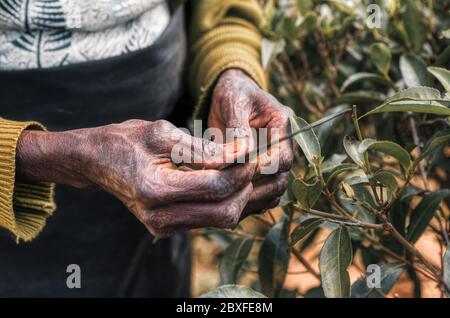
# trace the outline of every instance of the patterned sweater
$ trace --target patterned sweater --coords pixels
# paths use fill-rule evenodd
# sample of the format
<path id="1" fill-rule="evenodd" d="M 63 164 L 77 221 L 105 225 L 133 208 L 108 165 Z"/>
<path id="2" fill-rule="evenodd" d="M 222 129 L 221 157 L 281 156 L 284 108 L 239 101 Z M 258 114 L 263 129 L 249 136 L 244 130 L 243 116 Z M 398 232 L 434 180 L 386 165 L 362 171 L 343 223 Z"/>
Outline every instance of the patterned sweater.
<path id="1" fill-rule="evenodd" d="M 155 41 L 168 25 L 170 17 L 169 9 L 166 0 L 20 0 L 1 0 L 0 5 L 0 69 L 6 70 L 13 69 L 25 69 L 54 67 L 92 60 L 99 60 L 147 47 Z"/>
<path id="2" fill-rule="evenodd" d="M 53 67 L 119 55 L 151 45 L 163 31 L 170 18 L 167 3 L 159 0 L 0 0 L 0 72 L 13 69 L 21 69 Z M 190 31 L 190 53 L 192 62 L 189 66 L 190 86 L 193 96 L 197 97 L 196 116 L 203 117 L 207 112 L 210 96 L 217 79 L 222 72 L 231 68 L 239 68 L 248 74 L 264 89 L 267 85 L 267 77 L 260 63 L 261 35 L 259 31 L 263 15 L 257 0 L 192 0 L 191 4 Z M 46 183 L 25 183 L 15 179 L 16 145 L 22 131 L 26 129 L 46 129 L 41 124 L 34 122 L 19 122 L 0 118 L 0 227 L 6 228 L 15 235 L 18 241 L 29 241 L 35 238 L 45 226 L 46 219 L 53 213 L 56 208 L 53 198 L 54 185 Z M 0 99 L 0 117 L 2 104 Z"/>

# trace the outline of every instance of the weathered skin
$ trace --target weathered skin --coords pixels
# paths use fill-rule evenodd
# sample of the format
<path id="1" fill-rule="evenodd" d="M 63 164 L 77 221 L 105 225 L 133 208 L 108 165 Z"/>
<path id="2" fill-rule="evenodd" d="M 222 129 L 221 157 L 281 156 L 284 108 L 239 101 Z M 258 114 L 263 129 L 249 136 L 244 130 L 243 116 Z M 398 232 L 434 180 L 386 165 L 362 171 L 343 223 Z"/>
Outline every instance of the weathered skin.
<path id="1" fill-rule="evenodd" d="M 238 127 L 247 130 L 247 134 L 251 135 L 250 128 L 268 128 L 268 143 L 270 143 L 270 132 L 272 128 L 279 128 L 279 139 L 289 134 L 289 117 L 293 115 L 293 110 L 279 103 L 273 96 L 259 88 L 256 83 L 240 70 L 229 70 L 223 74 L 216 85 L 212 101 L 211 109 L 208 120 L 208 126 L 221 129 Z M 253 182 L 254 189 L 245 210 L 244 215 L 275 207 L 279 204 L 281 195 L 285 192 L 288 180 L 288 173 L 292 166 L 293 158 L 292 142 L 286 141 L 281 143 L 279 147 L 275 147 L 269 151 L 272 156 L 279 156 L 279 169 L 278 174 L 270 175 L 259 175 L 260 167 L 268 164 L 269 157 L 265 155 L 258 157 L 258 166 Z M 251 149 L 256 145 L 250 144 Z"/>
<path id="2" fill-rule="evenodd" d="M 189 136 L 165 120 L 151 122 L 139 120 L 131 120 L 120 124 L 62 132 L 24 131 L 20 137 L 17 150 L 17 178 L 21 180 L 54 182 L 79 188 L 100 187 L 117 197 L 147 228 L 154 236 L 165 237 L 194 228 L 207 227 L 234 228 L 241 219 L 248 215 L 277 205 L 287 183 L 287 173 L 292 163 L 292 151 L 289 142 L 283 143 L 280 152 L 280 174 L 265 176 L 258 175 L 257 164 L 248 163 L 221 170 L 221 163 L 207 161 L 197 165 L 205 170 L 175 169 L 171 161 L 171 152 L 174 145 L 182 143 L 189 149 L 195 149 L 191 145 L 200 144 L 211 152 L 221 151 L 235 158 L 253 147 L 251 138 L 243 138 L 230 144 L 218 144 Z M 215 89 L 209 120 L 209 126 L 223 129 L 230 127 L 258 128 L 263 127 L 278 127 L 286 134 L 290 110 L 279 103 L 270 95 L 261 90 L 250 78 L 240 71 L 230 70 L 222 75 Z M 258 165 L 264 164 L 263 160 L 259 160 Z"/>

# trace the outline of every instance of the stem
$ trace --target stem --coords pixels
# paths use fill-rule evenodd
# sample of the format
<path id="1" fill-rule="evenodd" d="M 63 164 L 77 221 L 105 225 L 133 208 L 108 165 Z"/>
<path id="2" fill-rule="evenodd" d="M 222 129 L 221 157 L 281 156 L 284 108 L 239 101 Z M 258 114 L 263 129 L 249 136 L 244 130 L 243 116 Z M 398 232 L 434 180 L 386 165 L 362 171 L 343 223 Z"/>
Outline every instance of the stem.
<path id="1" fill-rule="evenodd" d="M 327 219 L 327 221 L 334 223 L 343 225 L 359 227 L 363 228 L 381 230 L 384 228 L 381 224 L 372 224 L 364 222 L 361 221 L 352 217 L 350 221 L 349 218 L 339 215 L 324 212 L 315 210 L 313 209 L 307 210 L 300 207 L 296 206 L 296 208 L 300 209 L 302 212 L 318 216 Z"/>
<path id="2" fill-rule="evenodd" d="M 413 117 L 409 117 L 409 121 L 412 132 L 413 141 L 416 146 L 418 150 L 418 155 L 420 158 L 421 152 L 420 140 L 419 138 L 415 121 Z M 418 163 L 420 172 L 423 180 L 425 188 L 428 192 L 430 188 L 427 174 L 424 165 L 422 161 Z"/>
<path id="3" fill-rule="evenodd" d="M 305 84 L 303 84 L 301 89 L 299 88 L 298 83 L 302 83 L 304 81 L 300 81 L 298 77 L 294 67 L 291 62 L 289 56 L 285 53 L 281 55 L 281 57 L 285 66 L 286 73 L 291 80 L 290 85 L 292 89 L 299 99 L 301 100 L 305 107 L 317 117 L 319 118 L 322 116 L 322 112 L 315 107 L 315 106 L 311 104 L 307 98 L 304 93 Z"/>
<path id="4" fill-rule="evenodd" d="M 227 230 L 223 229 L 219 231 L 221 231 L 230 235 L 232 235 L 245 238 L 252 238 L 256 240 L 257 241 L 263 241 L 266 239 L 263 237 L 257 236 L 253 234 L 249 233 L 242 232 L 235 230 Z"/>
<path id="5" fill-rule="evenodd" d="M 352 118 L 358 139 L 361 143 L 364 140 L 363 135 L 362 135 L 358 120 L 358 117 L 356 105 L 352 105 Z M 364 164 L 366 168 L 365 170 L 364 168 L 366 174 L 370 175 L 373 173 L 372 172 L 369 160 L 368 152 L 366 151 L 364 154 Z M 379 199 L 378 193 L 375 186 L 371 184 L 372 185 L 370 185 L 376 201 L 379 206 L 382 206 L 382 200 Z"/>
<path id="6" fill-rule="evenodd" d="M 423 255 L 420 251 L 416 248 L 400 234 L 391 224 L 387 222 L 386 224 L 388 228 L 388 230 L 397 241 L 409 252 L 420 260 L 426 268 L 430 270 L 440 284 L 442 286 L 448 291 L 450 292 L 450 288 L 444 281 L 441 274 L 441 271 L 435 268 Z"/>
<path id="7" fill-rule="evenodd" d="M 388 248 L 382 245 L 374 238 L 363 232 L 363 235 L 377 248 L 378 248 L 387 254 L 391 257 L 412 268 L 426 277 L 434 281 L 437 281 L 435 277 L 430 273 L 426 272 L 425 270 L 421 268 L 416 266 L 404 257 L 401 256 L 394 252 Z"/>
<path id="8" fill-rule="evenodd" d="M 271 212 L 269 209 L 268 214 L 272 222 L 272 225 L 275 225 L 277 222 L 272 212 L 272 210 Z"/>
<path id="9" fill-rule="evenodd" d="M 326 220 L 329 222 L 338 224 L 343 225 L 357 227 L 369 229 L 382 230 L 383 230 L 383 225 L 379 224 L 373 224 L 362 222 L 341 221 L 339 220 Z"/>
<path id="10" fill-rule="evenodd" d="M 309 263 L 301 254 L 299 251 L 294 248 L 292 248 L 292 252 L 299 262 L 313 275 L 318 279 L 320 280 L 320 275 Z"/>
<path id="11" fill-rule="evenodd" d="M 434 281 L 436 281 L 436 278 L 431 275 L 431 274 L 416 266 L 405 258 L 397 254 L 384 246 L 380 245 L 380 249 L 390 256 L 399 261 L 409 266 L 426 277 Z"/>
<path id="12" fill-rule="evenodd" d="M 256 220 L 257 220 L 261 223 L 267 227 L 271 228 L 272 226 L 272 224 L 264 219 L 258 215 L 252 215 L 252 217 Z"/>
<path id="13" fill-rule="evenodd" d="M 352 108 L 352 119 L 356 132 L 357 136 L 359 141 L 363 141 L 363 137 L 361 132 L 358 120 L 357 110 L 356 105 L 353 105 Z"/>
<path id="14" fill-rule="evenodd" d="M 295 207 L 305 213 L 307 213 L 324 218 L 326 218 L 340 221 L 344 221 L 349 220 L 345 217 L 340 215 L 324 212 L 312 209 L 309 210 L 301 208 L 302 207 L 296 206 Z"/>

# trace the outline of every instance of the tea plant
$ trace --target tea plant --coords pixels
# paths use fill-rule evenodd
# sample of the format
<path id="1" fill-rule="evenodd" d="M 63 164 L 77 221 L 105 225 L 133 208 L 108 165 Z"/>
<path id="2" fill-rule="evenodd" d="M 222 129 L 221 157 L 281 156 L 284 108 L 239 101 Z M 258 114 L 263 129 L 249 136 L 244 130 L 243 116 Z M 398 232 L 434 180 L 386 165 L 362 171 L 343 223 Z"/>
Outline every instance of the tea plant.
<path id="1" fill-rule="evenodd" d="M 219 236 L 227 245 L 219 265 L 222 284 L 237 284 L 242 274 L 251 269 L 258 274 L 259 279 L 249 286 L 268 297 L 299 296 L 283 289 L 290 259 L 294 257 L 311 273 L 320 279 L 323 295 L 327 297 L 385 297 L 403 274 L 413 282 L 415 296 L 421 296 L 420 277 L 434 281 L 444 296 L 450 296 L 450 217 L 447 205 L 450 197 L 450 120 L 450 4 L 446 1 L 386 0 L 370 1 L 360 0 L 324 1 L 306 0 L 263 2 L 266 18 L 262 58 L 271 75 L 271 92 L 283 102 L 293 108 L 299 117 L 291 118 L 292 131 L 308 127 L 308 123 L 346 108 L 352 108 L 349 114 L 294 137 L 299 147 L 289 187 L 282 203 L 283 212 L 281 218 L 259 218 L 268 232 L 263 238 L 239 229 L 231 233 L 204 233 L 210 238 Z M 351 285 L 348 270 L 355 253 L 360 253 L 365 266 L 376 264 L 381 267 L 381 286 L 370 289 L 363 276 Z M 441 264 L 433 264 L 415 244 L 427 230 L 439 240 Z M 314 239 L 317 232 L 326 230 L 330 233 L 320 252 L 318 271 L 303 258 L 302 252 Z M 220 287 L 232 295 L 235 285 Z M 213 297 L 224 295 L 212 292 Z"/>

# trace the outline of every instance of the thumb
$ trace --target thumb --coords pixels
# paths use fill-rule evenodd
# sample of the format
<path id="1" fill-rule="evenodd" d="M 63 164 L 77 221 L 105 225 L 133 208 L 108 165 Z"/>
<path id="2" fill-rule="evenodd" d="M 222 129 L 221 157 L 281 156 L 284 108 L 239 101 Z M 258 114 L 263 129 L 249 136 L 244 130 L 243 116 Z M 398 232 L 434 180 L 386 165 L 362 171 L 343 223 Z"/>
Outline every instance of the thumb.
<path id="1" fill-rule="evenodd" d="M 227 166 L 231 163 L 235 163 L 240 158 L 244 158 L 250 153 L 252 144 L 254 144 L 253 137 L 246 134 L 238 134 L 229 142 L 225 143 L 221 143 L 205 139 L 194 137 L 184 133 L 179 143 L 173 146 L 171 153 L 171 161 L 177 164 L 186 164 L 193 167 L 209 169 L 221 169 Z"/>

